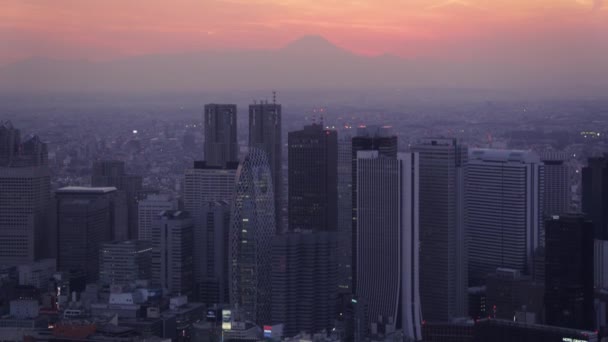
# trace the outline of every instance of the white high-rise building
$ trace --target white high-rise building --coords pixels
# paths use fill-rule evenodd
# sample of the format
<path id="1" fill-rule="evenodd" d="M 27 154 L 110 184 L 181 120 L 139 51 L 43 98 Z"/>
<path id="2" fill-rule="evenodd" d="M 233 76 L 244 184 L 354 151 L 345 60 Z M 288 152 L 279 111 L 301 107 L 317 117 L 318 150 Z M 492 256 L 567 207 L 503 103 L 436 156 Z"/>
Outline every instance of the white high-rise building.
<path id="1" fill-rule="evenodd" d="M 389 334 L 393 331 L 401 330 L 406 340 L 422 340 L 419 288 L 419 220 L 418 215 L 419 177 L 418 166 L 419 158 L 417 153 L 399 153 L 396 159 L 380 156 L 378 151 L 358 151 L 357 156 L 357 280 L 357 296 L 367 304 L 367 317 L 366 328 L 370 335 Z"/>
<path id="2" fill-rule="evenodd" d="M 530 151 L 479 149 L 472 149 L 469 154 L 469 161 L 467 173 L 466 197 L 467 215 L 467 231 L 469 242 L 468 254 L 469 266 L 469 283 L 473 286 L 484 284 L 487 274 L 495 272 L 498 267 L 514 269 L 531 275 L 533 266 L 533 254 L 536 248 L 543 245 L 544 234 L 543 227 L 544 168 L 538 155 Z"/>
<path id="3" fill-rule="evenodd" d="M 166 194 L 150 194 L 144 199 L 138 202 L 138 239 L 141 240 L 151 241 L 152 237 L 152 224 L 154 219 L 156 219 L 161 212 L 167 210 L 178 210 L 178 201 L 171 196 Z"/>

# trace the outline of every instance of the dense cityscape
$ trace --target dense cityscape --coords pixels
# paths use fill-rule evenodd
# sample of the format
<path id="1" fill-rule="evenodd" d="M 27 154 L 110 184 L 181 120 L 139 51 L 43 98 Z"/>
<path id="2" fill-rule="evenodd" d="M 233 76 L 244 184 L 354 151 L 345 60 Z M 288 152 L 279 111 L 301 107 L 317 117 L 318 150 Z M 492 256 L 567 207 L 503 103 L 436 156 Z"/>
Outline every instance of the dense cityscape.
<path id="1" fill-rule="evenodd" d="M 608 342 L 608 0 L 1 0 L 0 5 L 0 342 Z"/>
<path id="2" fill-rule="evenodd" d="M 608 252 L 608 172 L 606 103 L 598 100 L 540 101 L 469 100 L 452 104 L 411 101 L 400 109 L 390 103 L 346 106 L 328 102 L 281 104 L 279 94 L 273 92 L 248 104 L 199 104 L 191 98 L 180 104 L 156 98 L 151 105 L 135 97 L 106 102 L 89 99 L 76 105 L 65 98 L 38 98 L 25 105 L 16 98 L 5 98 L 0 133 L 0 336 L 7 341 L 218 341 L 222 340 L 333 341 L 599 341 L 607 334 Z"/>

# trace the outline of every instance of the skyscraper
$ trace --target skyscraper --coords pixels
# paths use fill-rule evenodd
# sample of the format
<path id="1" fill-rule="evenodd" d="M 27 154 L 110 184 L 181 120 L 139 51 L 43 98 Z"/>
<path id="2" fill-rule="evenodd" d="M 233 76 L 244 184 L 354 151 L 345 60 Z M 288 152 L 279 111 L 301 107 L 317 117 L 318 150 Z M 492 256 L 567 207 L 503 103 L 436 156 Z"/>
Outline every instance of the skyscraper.
<path id="1" fill-rule="evenodd" d="M 554 216 L 546 222 L 546 249 L 545 302 L 546 324 L 570 328 L 591 330 L 595 329 L 594 292 L 594 233 L 593 224 L 582 215 L 568 214 L 570 215 Z"/>
<path id="2" fill-rule="evenodd" d="M 146 198 L 139 201 L 138 204 L 138 226 L 139 224 L 138 234 L 139 240 L 151 241 L 152 237 L 152 226 L 153 222 L 162 211 L 169 210 L 178 210 L 178 202 L 169 195 L 165 194 L 149 194 Z"/>
<path id="3" fill-rule="evenodd" d="M 280 104 L 263 102 L 249 106 L 249 148 L 256 148 L 266 152 L 272 178 L 275 200 L 275 213 L 276 227 L 277 231 L 281 231 L 282 213 L 283 180 L 282 169 L 282 108 Z"/>
<path id="4" fill-rule="evenodd" d="M 289 227 L 291 231 L 301 230 L 314 231 L 337 231 L 337 131 L 325 130 L 321 124 L 313 124 L 304 127 L 301 131 L 288 132 L 288 207 Z"/>
<path id="5" fill-rule="evenodd" d="M 173 294 L 188 295 L 192 293 L 193 279 L 193 242 L 194 238 L 193 233 L 194 225 L 189 213 L 182 211 L 163 211 L 154 221 L 154 225 L 152 238 L 152 264 L 151 268 L 152 282 Z"/>
<path id="6" fill-rule="evenodd" d="M 482 285 L 487 274 L 492 273 L 499 267 L 515 269 L 525 274 L 532 274 L 533 252 L 542 243 L 544 178 L 543 167 L 537 154 L 529 151 L 474 149 L 469 152 L 469 163 L 467 169 L 466 199 L 467 211 L 467 232 L 470 243 L 468 247 L 469 275 L 469 283 L 473 286 Z"/>
<path id="7" fill-rule="evenodd" d="M 142 189 L 142 176 L 126 174 L 124 162 L 113 160 L 94 161 L 92 169 L 91 183 L 93 187 L 115 187 L 120 191 L 124 192 L 127 204 L 127 215 L 128 229 L 125 236 L 120 235 L 115 237 L 117 240 L 138 239 L 138 208 L 137 204 L 138 198 Z"/>
<path id="8" fill-rule="evenodd" d="M 339 275 L 338 282 L 339 292 L 346 294 L 352 293 L 351 285 L 352 277 L 351 270 L 352 256 L 351 252 L 352 248 L 352 171 L 352 138 L 349 134 L 340 138 L 338 142 L 338 158 L 337 167 L 338 179 L 337 183 L 338 203 L 338 208 L 337 213 L 339 241 L 338 254 L 338 271 Z"/>
<path id="9" fill-rule="evenodd" d="M 214 234 L 220 233 L 222 223 L 219 218 L 210 212 L 217 212 L 223 210 L 223 206 L 215 206 L 219 202 L 225 202 L 228 210 L 234 198 L 235 182 L 238 163 L 229 162 L 222 167 L 208 165 L 203 161 L 195 161 L 193 169 L 186 169 L 184 187 L 184 207 L 191 215 L 194 221 L 194 251 L 194 275 L 197 300 L 207 303 L 211 300 L 224 302 L 228 300 L 224 289 L 228 286 L 227 280 L 223 279 L 224 275 L 217 270 L 226 268 L 224 259 L 217 257 L 217 253 L 224 253 L 223 249 L 228 250 L 226 245 L 213 245 L 213 249 L 209 249 L 209 244 L 219 243 L 221 237 Z"/>
<path id="10" fill-rule="evenodd" d="M 381 127 L 377 126 L 362 126 L 357 129 L 357 136 L 352 138 L 352 146 L 351 150 L 352 154 L 352 225 L 351 233 L 352 235 L 351 242 L 352 245 L 351 250 L 352 260 L 351 265 L 353 291 L 357 291 L 356 277 L 357 279 L 357 249 L 357 164 L 357 153 L 360 151 L 366 151 L 373 150 L 378 151 L 379 155 L 388 158 L 396 159 L 397 155 L 398 145 L 397 136 L 393 135 L 389 126 L 385 126 Z"/>
<path id="11" fill-rule="evenodd" d="M 152 250 L 150 241 L 134 240 L 127 240 L 125 241 L 115 241 L 103 243 L 100 252 L 100 272 L 99 279 L 103 284 L 110 285 L 114 284 L 127 285 L 133 283 L 137 280 L 151 280 L 151 262 Z"/>
<path id="12" fill-rule="evenodd" d="M 553 215 L 557 215 L 569 212 L 571 200 L 570 189 L 570 176 L 568 166 L 564 163 L 567 157 L 565 153 L 551 152 L 545 152 L 541 154 L 541 160 L 544 165 L 545 190 L 544 195 L 544 207 L 543 211 L 546 216 Z"/>
<path id="13" fill-rule="evenodd" d="M 237 124 L 236 118 L 237 110 L 236 105 L 232 104 L 206 104 L 204 110 L 204 156 L 206 161 L 209 166 L 214 166 L 223 167 L 229 162 L 238 162 Z"/>
<path id="14" fill-rule="evenodd" d="M 99 275 L 100 253 L 102 244 L 112 240 L 116 219 L 114 197 L 117 193 L 116 187 L 98 187 L 94 188 L 82 187 L 65 187 L 56 191 L 57 209 L 58 253 L 57 258 L 58 270 L 67 272 L 72 271 L 84 272 L 87 281 L 96 281 Z"/>
<path id="15" fill-rule="evenodd" d="M 0 122 L 0 264 L 9 265 L 16 265 L 29 263 L 44 257 L 54 257 L 56 244 L 54 227 L 50 222 L 51 199 L 50 188 L 50 176 L 47 161 L 46 145 L 34 136 L 22 143 L 19 130 L 15 129 L 10 122 Z"/>
<path id="16" fill-rule="evenodd" d="M 271 246 L 272 238 L 275 232 L 275 200 L 271 170 L 266 153 L 262 150 L 252 147 L 243 159 L 237 171 L 236 191 L 232 205 L 230 235 L 230 301 L 232 305 L 238 305 L 244 316 L 259 325 L 268 324 L 270 320 L 271 298 Z"/>
<path id="17" fill-rule="evenodd" d="M 467 272 L 464 213 L 465 175 L 468 156 L 467 147 L 457 143 L 456 139 L 441 138 L 431 139 L 422 140 L 412 148 L 412 152 L 418 152 L 420 160 L 419 166 L 420 177 L 420 281 L 422 312 L 425 320 L 431 322 L 447 322 L 456 317 L 465 317 L 467 310 Z"/>
<path id="18" fill-rule="evenodd" d="M 198 296 L 198 300 L 209 305 L 214 304 L 229 303 L 228 279 L 230 213 L 230 206 L 229 202 L 223 201 L 211 201 L 202 205 L 199 215 L 201 224 L 195 225 L 194 237 L 195 241 L 194 260 L 196 289 Z"/>
<path id="19" fill-rule="evenodd" d="M 588 166 L 583 168 L 582 173 L 582 210 L 588 217 L 592 221 L 595 228 L 595 234 L 597 239 L 608 240 L 608 155 L 601 157 L 588 158 Z"/>
<path id="20" fill-rule="evenodd" d="M 304 233 L 290 233 L 274 236 L 272 247 L 272 324 L 284 324 L 284 336 L 294 336 L 300 332 L 317 333 L 323 330 L 331 331 L 336 317 L 337 299 L 337 265 L 334 260 L 338 245 L 338 235 L 334 232 L 308 232 Z"/>
<path id="21" fill-rule="evenodd" d="M 418 165 L 419 159 L 416 153 L 400 153 L 396 159 L 381 156 L 378 151 L 359 151 L 357 162 L 357 187 L 358 191 L 357 230 L 357 296 L 367 303 L 368 318 L 367 322 L 373 335 L 381 334 L 385 335 L 401 329 L 406 339 L 417 340 L 422 339 L 419 288 L 419 220 L 418 216 L 419 176 Z"/>

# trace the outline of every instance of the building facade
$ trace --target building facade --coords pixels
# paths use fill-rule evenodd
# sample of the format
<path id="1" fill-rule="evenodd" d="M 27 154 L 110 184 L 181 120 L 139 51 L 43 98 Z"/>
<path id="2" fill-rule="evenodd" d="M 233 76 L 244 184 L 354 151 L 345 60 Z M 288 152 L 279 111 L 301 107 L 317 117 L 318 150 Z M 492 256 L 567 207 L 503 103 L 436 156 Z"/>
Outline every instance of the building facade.
<path id="1" fill-rule="evenodd" d="M 545 152 L 541 154 L 541 160 L 544 165 L 545 192 L 544 193 L 544 212 L 545 216 L 565 214 L 569 212 L 571 208 L 570 173 L 566 163 L 567 153 L 551 152 Z"/>
<path id="2" fill-rule="evenodd" d="M 195 231 L 194 235 L 195 241 L 197 247 L 194 251 L 194 259 L 196 290 L 199 301 L 209 305 L 214 304 L 224 304 L 229 303 L 229 294 L 228 289 L 229 277 L 228 275 L 230 219 L 230 212 L 231 208 L 229 202 L 223 201 L 211 201 L 202 206 L 200 214 L 200 220 L 201 224 L 195 224 Z"/>
<path id="3" fill-rule="evenodd" d="M 110 285 L 116 284 L 119 285 L 128 285 L 134 283 L 138 280 L 151 280 L 151 265 L 152 249 L 150 241 L 142 240 L 127 240 L 125 241 L 117 241 L 107 242 L 102 245 L 100 253 L 100 272 L 99 279 L 103 284 Z"/>
<path id="4" fill-rule="evenodd" d="M 273 189 L 272 175 L 266 152 L 255 147 L 250 149 L 248 153 L 243 159 L 237 171 L 235 196 L 232 203 L 229 244 L 230 248 L 229 264 L 230 280 L 230 304 L 239 307 L 245 317 L 259 325 L 269 324 L 271 317 L 271 256 L 272 238 L 276 231 L 275 224 L 275 199 Z"/>
<path id="5" fill-rule="evenodd" d="M 169 210 L 178 210 L 178 201 L 171 196 L 166 194 L 149 194 L 146 198 L 139 201 L 138 204 L 138 223 L 139 227 L 138 232 L 138 240 L 151 241 L 152 235 L 152 223 L 162 211 Z"/>
<path id="6" fill-rule="evenodd" d="M 352 145 L 351 149 L 352 157 L 352 175 L 351 179 L 352 185 L 352 204 L 351 251 L 352 259 L 351 263 L 352 283 L 352 287 L 355 292 L 357 291 L 357 256 L 357 195 L 357 155 L 359 151 L 368 151 L 373 150 L 378 151 L 379 155 L 388 158 L 397 159 L 398 143 L 397 136 L 393 135 L 390 127 L 385 126 L 381 127 L 377 126 L 362 126 L 357 129 L 357 135 L 352 138 Z"/>
<path id="7" fill-rule="evenodd" d="M 587 167 L 584 167 L 582 171 L 582 210 L 594 224 L 596 239 L 608 240 L 608 155 L 601 157 L 597 157 L 589 158 Z"/>
<path id="8" fill-rule="evenodd" d="M 431 138 L 422 140 L 411 149 L 419 154 L 420 186 L 420 283 L 423 318 L 430 322 L 448 322 L 454 318 L 467 316 L 467 287 L 468 282 L 465 225 L 465 176 L 468 157 L 467 147 L 460 144 L 455 139 L 441 138 Z"/>
<path id="9" fill-rule="evenodd" d="M 87 281 L 94 281 L 98 279 L 100 266 L 100 252 L 102 244 L 113 240 L 114 230 L 116 223 L 115 209 L 120 206 L 114 200 L 118 190 L 114 187 L 65 187 L 56 191 L 58 244 L 57 267 L 59 271 L 70 272 L 83 272 Z"/>
<path id="10" fill-rule="evenodd" d="M 237 122 L 237 107 L 233 104 L 207 104 L 204 108 L 204 156 L 208 165 L 213 166 L 223 167 L 229 162 L 238 162 Z"/>
<path id="11" fill-rule="evenodd" d="M 22 142 L 19 130 L 14 128 L 10 122 L 0 122 L 0 264 L 16 266 L 20 264 L 29 263 L 45 257 L 54 257 L 56 252 L 55 228 L 51 223 L 50 215 L 51 211 L 51 197 L 50 174 L 48 167 L 46 145 L 34 136 Z"/>
<path id="12" fill-rule="evenodd" d="M 312 124 L 305 127 L 301 130 L 288 133 L 288 168 L 289 172 L 288 183 L 288 219 L 290 231 L 337 231 L 337 131 L 325 130 L 321 124 Z"/>
<path id="13" fill-rule="evenodd" d="M 291 233 L 279 235 L 273 239 L 272 250 L 272 325 L 284 324 L 283 336 L 292 337 L 302 332 L 317 333 L 323 330 L 330 331 L 334 326 L 337 304 L 337 265 L 335 260 L 338 244 L 338 235 L 334 232 L 309 232 L 307 233 Z"/>
<path id="14" fill-rule="evenodd" d="M 417 340 L 422 339 L 421 324 L 422 320 L 421 315 L 419 291 L 419 201 L 419 158 L 417 153 L 403 153 L 394 159 L 381 156 L 378 151 L 359 151 L 357 163 L 357 182 L 358 196 L 357 209 L 357 263 L 357 298 L 362 298 L 367 305 L 367 324 L 372 335 L 387 335 L 400 329 L 406 339 Z"/>
<path id="15" fill-rule="evenodd" d="M 113 160 L 102 160 L 93 163 L 92 170 L 91 183 L 93 187 L 114 187 L 123 192 L 126 200 L 127 230 L 116 235 L 115 239 L 119 240 L 138 239 L 138 201 L 142 188 L 142 177 L 138 175 L 133 175 L 125 173 L 125 167 L 124 162 Z"/>
<path id="16" fill-rule="evenodd" d="M 555 216 L 546 221 L 546 241 L 545 304 L 546 324 L 576 329 L 595 330 L 594 287 L 594 225 L 582 215 L 570 214 L 569 215 Z"/>
<path id="17" fill-rule="evenodd" d="M 192 294 L 193 284 L 193 263 L 194 223 L 188 212 L 180 211 L 163 211 L 153 223 L 152 248 L 152 262 L 151 269 L 152 283 L 160 286 L 169 293 L 174 294 L 187 295 Z"/>
<path id="18" fill-rule="evenodd" d="M 276 230 L 281 231 L 282 215 L 283 184 L 282 161 L 282 108 L 281 104 L 271 103 L 265 102 L 257 103 L 249 106 L 249 148 L 256 148 L 264 151 L 267 155 L 268 162 L 270 167 L 275 199 L 275 212 Z"/>
<path id="19" fill-rule="evenodd" d="M 466 199 L 469 273 L 469 282 L 473 287 L 483 284 L 488 273 L 492 273 L 499 267 L 515 269 L 525 274 L 531 274 L 533 267 L 533 256 L 536 249 L 541 246 L 544 239 L 543 220 L 544 171 L 538 155 L 529 151 L 478 149 L 472 149 L 469 154 L 469 163 L 467 168 Z"/>

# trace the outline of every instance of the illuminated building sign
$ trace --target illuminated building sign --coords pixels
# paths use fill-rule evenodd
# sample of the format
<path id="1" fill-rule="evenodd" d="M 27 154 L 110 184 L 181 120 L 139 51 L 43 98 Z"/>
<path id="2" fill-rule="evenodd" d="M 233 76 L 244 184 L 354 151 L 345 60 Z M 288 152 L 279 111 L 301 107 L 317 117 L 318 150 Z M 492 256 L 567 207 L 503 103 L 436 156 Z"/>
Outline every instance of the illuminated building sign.
<path id="1" fill-rule="evenodd" d="M 272 334 L 272 326 L 265 325 L 263 326 L 264 336 L 266 338 L 270 338 Z"/>

